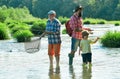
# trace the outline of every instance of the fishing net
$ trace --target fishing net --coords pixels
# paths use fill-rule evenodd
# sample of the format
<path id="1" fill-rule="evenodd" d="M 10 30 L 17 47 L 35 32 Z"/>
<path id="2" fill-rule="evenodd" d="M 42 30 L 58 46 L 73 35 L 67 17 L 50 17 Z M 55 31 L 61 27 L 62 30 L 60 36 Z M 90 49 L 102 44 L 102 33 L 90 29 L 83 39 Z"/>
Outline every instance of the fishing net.
<path id="1" fill-rule="evenodd" d="M 26 42 L 24 43 L 25 49 L 26 52 L 29 53 L 34 53 L 39 51 L 40 50 L 40 46 L 41 38 L 39 37 L 34 37 L 30 40 L 32 41 Z"/>

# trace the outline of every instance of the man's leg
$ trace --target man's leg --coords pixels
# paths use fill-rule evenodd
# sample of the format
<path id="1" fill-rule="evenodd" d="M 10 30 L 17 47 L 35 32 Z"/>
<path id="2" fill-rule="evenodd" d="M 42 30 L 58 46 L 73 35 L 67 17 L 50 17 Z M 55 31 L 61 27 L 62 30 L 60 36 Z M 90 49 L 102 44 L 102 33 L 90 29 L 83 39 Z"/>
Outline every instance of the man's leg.
<path id="1" fill-rule="evenodd" d="M 69 59 L 69 65 L 72 65 L 73 64 L 73 60 L 75 52 L 76 50 L 77 52 L 77 48 L 79 43 L 77 39 L 76 38 L 72 38 L 71 41 L 71 51 L 68 55 Z"/>

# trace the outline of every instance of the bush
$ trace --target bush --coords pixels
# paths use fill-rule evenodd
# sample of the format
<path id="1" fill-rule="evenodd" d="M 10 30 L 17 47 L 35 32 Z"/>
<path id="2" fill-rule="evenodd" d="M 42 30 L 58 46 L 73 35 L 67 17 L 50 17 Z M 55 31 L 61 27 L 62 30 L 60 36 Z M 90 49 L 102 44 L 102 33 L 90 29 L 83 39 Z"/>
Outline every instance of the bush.
<path id="1" fill-rule="evenodd" d="M 106 32 L 106 34 L 101 38 L 101 42 L 103 46 L 108 47 L 120 47 L 120 32 L 114 31 L 115 32 L 111 31 L 110 31 Z"/>
<path id="2" fill-rule="evenodd" d="M 85 18 L 84 20 L 84 24 L 105 24 L 106 22 L 106 20 L 100 19 L 89 18 Z"/>
<path id="3" fill-rule="evenodd" d="M 42 34 L 45 30 L 46 25 L 46 21 L 42 20 L 44 21 L 38 21 L 33 24 L 31 28 L 32 33 L 36 35 L 38 35 Z"/>
<path id="4" fill-rule="evenodd" d="M 119 23 L 115 23 L 115 26 L 119 26 L 120 24 Z"/>
<path id="5" fill-rule="evenodd" d="M 9 39 L 10 37 L 9 32 L 9 28 L 7 28 L 5 24 L 0 23 L 0 40 Z"/>
<path id="6" fill-rule="evenodd" d="M 61 24 L 65 24 L 69 19 L 70 18 L 60 16 L 58 19 L 60 20 Z"/>
<path id="7" fill-rule="evenodd" d="M 62 34 L 66 34 L 67 33 L 65 28 L 64 30 L 63 28 L 62 33 Z"/>
<path id="8" fill-rule="evenodd" d="M 10 28 L 12 28 L 12 26 L 19 23 L 19 21 L 8 19 L 6 19 L 5 24 Z"/>
<path id="9" fill-rule="evenodd" d="M 20 30 L 16 32 L 15 32 L 13 36 L 13 37 L 17 39 L 17 42 L 21 42 L 30 41 L 30 39 L 33 35 L 34 36 L 29 30 Z"/>
<path id="10" fill-rule="evenodd" d="M 11 34 L 14 34 L 16 31 L 21 30 L 29 30 L 30 28 L 27 24 L 21 23 L 17 23 L 19 24 L 13 24 L 9 25 L 9 27 L 11 30 Z"/>
<path id="11" fill-rule="evenodd" d="M 90 24 L 90 21 L 84 21 L 84 24 Z"/>
<path id="12" fill-rule="evenodd" d="M 9 7 L 9 8 L 5 6 L 1 6 L 3 7 L 0 7 L 0 22 L 5 22 L 9 20 L 22 21 L 27 21 L 37 19 L 31 15 L 29 11 L 26 7 L 20 8 L 15 8 Z"/>
<path id="13" fill-rule="evenodd" d="M 33 25 L 34 21 L 24 21 L 23 23 L 30 25 Z"/>
<path id="14" fill-rule="evenodd" d="M 105 24 L 105 21 L 101 21 L 96 24 Z"/>

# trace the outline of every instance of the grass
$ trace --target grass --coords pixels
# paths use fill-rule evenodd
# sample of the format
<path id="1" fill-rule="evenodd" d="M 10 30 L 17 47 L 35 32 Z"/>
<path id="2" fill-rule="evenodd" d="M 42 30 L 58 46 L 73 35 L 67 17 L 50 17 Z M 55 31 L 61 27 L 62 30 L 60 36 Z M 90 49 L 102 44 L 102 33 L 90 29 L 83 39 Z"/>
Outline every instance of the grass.
<path id="1" fill-rule="evenodd" d="M 101 38 L 101 42 L 103 46 L 108 47 L 113 47 L 117 48 L 120 47 L 120 32 L 116 31 L 110 31 L 106 32 L 106 34 Z"/>

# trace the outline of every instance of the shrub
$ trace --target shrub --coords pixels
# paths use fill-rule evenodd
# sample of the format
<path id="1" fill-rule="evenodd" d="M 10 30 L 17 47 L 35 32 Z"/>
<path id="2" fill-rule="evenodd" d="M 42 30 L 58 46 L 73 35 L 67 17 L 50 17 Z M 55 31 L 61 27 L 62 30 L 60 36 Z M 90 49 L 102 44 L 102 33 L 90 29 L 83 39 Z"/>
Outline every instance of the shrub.
<path id="1" fill-rule="evenodd" d="M 67 33 L 65 28 L 64 30 L 63 28 L 62 33 L 62 34 L 66 34 Z"/>
<path id="2" fill-rule="evenodd" d="M 13 34 L 17 31 L 20 30 L 29 30 L 30 28 L 27 24 L 21 23 L 17 23 L 19 24 L 12 24 L 8 27 L 11 28 L 11 34 Z"/>
<path id="3" fill-rule="evenodd" d="M 90 24 L 90 21 L 86 20 L 88 21 L 84 21 L 84 24 Z"/>
<path id="4" fill-rule="evenodd" d="M 119 26 L 120 24 L 119 23 L 115 23 L 115 26 Z"/>
<path id="5" fill-rule="evenodd" d="M 34 21 L 24 21 L 23 23 L 30 25 L 33 25 Z"/>
<path id="6" fill-rule="evenodd" d="M 85 18 L 84 20 L 84 24 L 105 24 L 106 22 L 107 21 L 102 19 L 98 19 L 96 18 L 97 19 L 92 18 Z"/>
<path id="7" fill-rule="evenodd" d="M 9 32 L 9 28 L 7 28 L 5 24 L 1 23 L 0 24 L 0 40 L 9 39 L 10 37 Z"/>
<path id="8" fill-rule="evenodd" d="M 17 39 L 17 42 L 21 42 L 30 41 L 30 38 L 34 35 L 28 30 L 20 30 L 16 32 L 15 32 L 13 36 L 13 37 Z"/>
<path id="9" fill-rule="evenodd" d="M 38 35 L 42 34 L 45 30 L 46 25 L 46 21 L 38 21 L 36 22 L 32 25 L 31 30 L 33 34 Z"/>
<path id="10" fill-rule="evenodd" d="M 58 19 L 60 20 L 61 24 L 65 24 L 69 19 L 70 18 L 60 16 Z"/>
<path id="11" fill-rule="evenodd" d="M 108 47 L 120 47 L 120 32 L 114 31 L 110 31 L 106 32 L 106 34 L 101 38 L 101 42 L 103 46 Z"/>
<path id="12" fill-rule="evenodd" d="M 96 24 L 105 24 L 105 21 L 101 21 Z"/>

